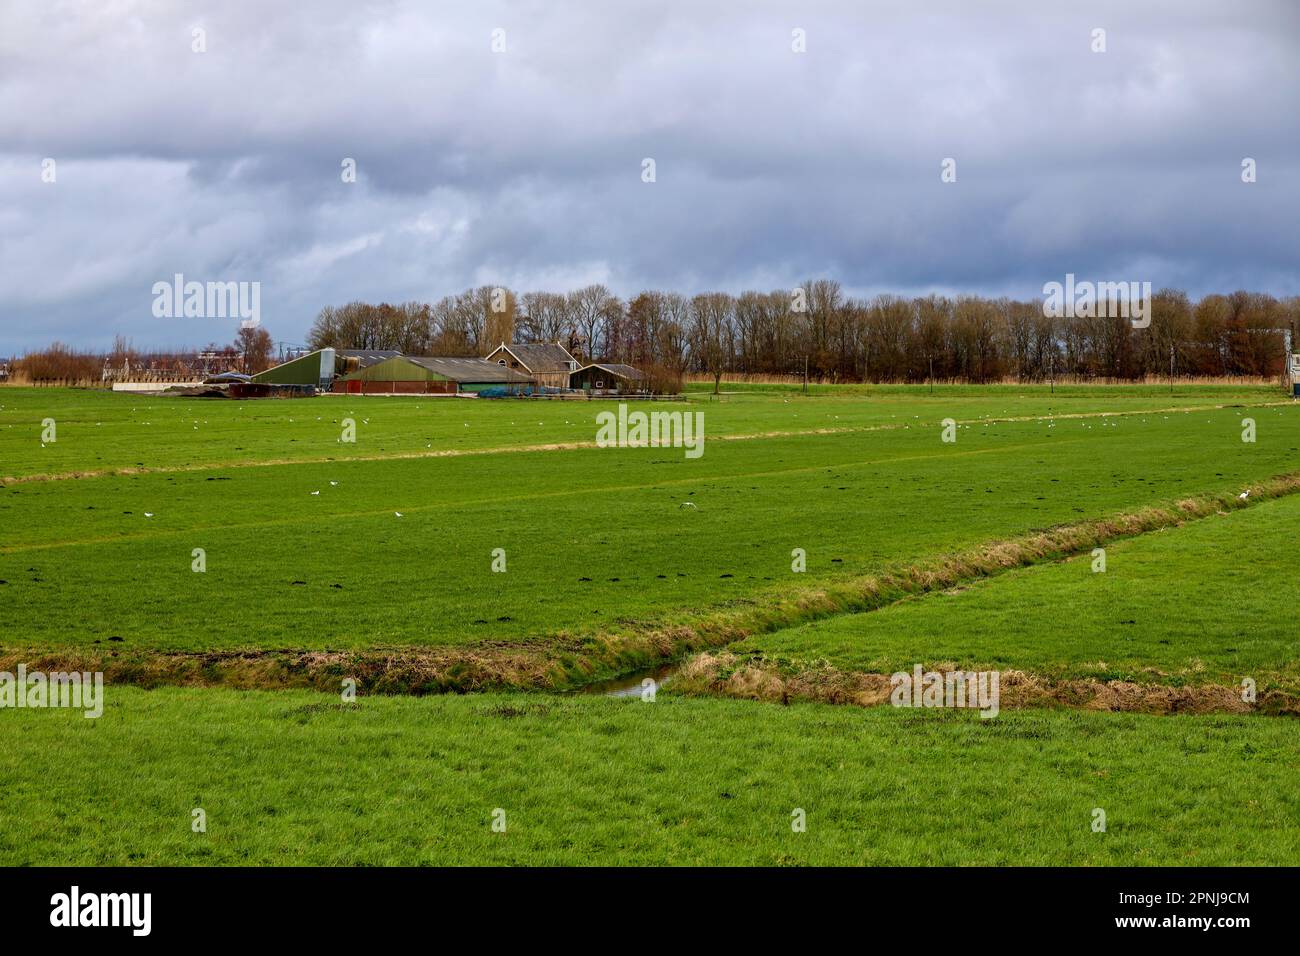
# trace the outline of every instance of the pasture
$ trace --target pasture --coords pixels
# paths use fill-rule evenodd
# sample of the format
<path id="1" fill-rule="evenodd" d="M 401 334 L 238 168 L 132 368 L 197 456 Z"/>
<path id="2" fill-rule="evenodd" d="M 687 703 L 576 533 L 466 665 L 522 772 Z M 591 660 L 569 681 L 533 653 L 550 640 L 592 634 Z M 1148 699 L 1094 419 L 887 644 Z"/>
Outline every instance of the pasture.
<path id="1" fill-rule="evenodd" d="M 351 705 L 311 692 L 126 687 L 110 695 L 106 715 L 96 722 L 63 710 L 6 713 L 0 751 L 0 859 L 9 864 L 614 865 L 641 864 L 876 865 L 1281 865 L 1300 855 L 1300 741 L 1292 720 L 1227 716 L 1175 717 L 1037 710 L 1007 713 L 989 722 L 965 713 L 660 697 L 656 702 L 524 694 L 369 698 Z M 1090 829 L 1095 807 L 1107 811 L 1107 833 Z M 193 810 L 206 814 L 206 832 L 193 832 Z M 803 833 L 790 826 L 796 809 L 807 817 Z M 504 811 L 504 833 L 491 827 L 497 810 Z"/>
<path id="2" fill-rule="evenodd" d="M 596 415 L 614 403 L 335 397 L 286 401 L 205 401 L 52 389 L 0 389 L 0 665 L 105 671 L 107 710 L 98 721 L 65 711 L 0 710 L 6 790 L 0 797 L 0 861 L 92 863 L 1284 863 L 1300 848 L 1299 754 L 1293 715 L 1300 686 L 1290 584 L 1300 503 L 1300 413 L 1277 388 L 1166 386 L 825 387 L 732 386 L 645 408 L 704 412 L 705 454 L 692 461 L 678 448 L 596 448 Z M 1213 693 L 1200 716 L 1172 716 L 1138 702 L 1115 714 L 1063 695 L 983 721 L 971 713 L 832 705 L 858 699 L 842 688 L 916 665 L 1017 671 L 1036 681 L 1135 685 Z M 688 660 L 653 702 L 572 694 L 585 683 Z M 1268 706 L 1225 706 L 1245 675 Z M 1103 836 L 1090 831 L 1087 814 L 1101 805 L 1116 823 Z M 214 822 L 206 835 L 189 830 L 189 812 L 203 805 Z M 494 807 L 516 822 L 505 835 L 488 827 Z M 790 812 L 807 810 L 808 832 L 791 832 Z M 361 691 L 355 704 L 339 699 L 347 678 Z M 1094 572 L 1092 548 L 1106 548 L 1106 571 Z M 20 770 L 56 752 L 37 778 Z M 57 440 L 41 443 L 44 419 L 55 420 Z M 357 441 L 339 440 L 350 417 Z"/>

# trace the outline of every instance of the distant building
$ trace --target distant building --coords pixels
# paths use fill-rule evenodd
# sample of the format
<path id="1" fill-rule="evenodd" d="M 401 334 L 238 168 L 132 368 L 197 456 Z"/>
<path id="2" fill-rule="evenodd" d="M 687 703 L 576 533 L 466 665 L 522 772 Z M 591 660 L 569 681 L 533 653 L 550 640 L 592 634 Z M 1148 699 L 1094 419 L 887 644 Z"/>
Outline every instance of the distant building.
<path id="1" fill-rule="evenodd" d="M 502 344 L 486 356 L 485 360 L 527 375 L 538 385 L 553 388 L 570 388 L 570 377 L 579 367 L 580 363 L 560 343 Z"/>
<path id="2" fill-rule="evenodd" d="M 531 376 L 483 359 L 446 357 L 420 357 L 399 355 L 357 370 L 338 379 L 333 388 L 335 393 L 360 394 L 466 394 L 497 386 L 530 386 L 536 384 Z"/>
<path id="3" fill-rule="evenodd" d="M 311 389 L 350 394 L 465 394 L 496 386 L 535 386 L 536 378 L 523 370 L 478 358 L 408 356 L 396 350 L 373 350 L 325 348 L 300 356 L 252 376 L 250 385 L 282 389 Z"/>
<path id="4" fill-rule="evenodd" d="M 251 377 L 252 382 L 260 385 L 299 386 L 312 386 L 323 389 L 328 389 L 335 379 L 342 353 L 331 348 L 325 348 L 299 357 L 260 372 Z"/>
<path id="5" fill-rule="evenodd" d="M 636 393 L 645 392 L 648 387 L 645 375 L 637 369 L 629 365 L 596 363 L 574 371 L 570 377 L 570 387 L 590 392 L 611 393 Z"/>

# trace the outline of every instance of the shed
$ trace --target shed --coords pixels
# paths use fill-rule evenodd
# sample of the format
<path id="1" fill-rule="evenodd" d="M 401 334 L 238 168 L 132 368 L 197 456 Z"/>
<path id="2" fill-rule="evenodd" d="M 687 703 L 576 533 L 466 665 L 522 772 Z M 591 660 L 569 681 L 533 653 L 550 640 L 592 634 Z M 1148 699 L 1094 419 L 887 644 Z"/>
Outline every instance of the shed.
<path id="1" fill-rule="evenodd" d="M 573 372 L 570 378 L 571 387 L 592 392 L 625 393 L 646 392 L 646 382 L 644 374 L 632 366 L 621 364 L 594 363 Z"/>
<path id="2" fill-rule="evenodd" d="M 276 385 L 291 385 L 312 386 L 326 390 L 334 380 L 336 367 L 336 349 L 325 348 L 301 356 L 253 375 L 250 380 L 255 384 Z"/>

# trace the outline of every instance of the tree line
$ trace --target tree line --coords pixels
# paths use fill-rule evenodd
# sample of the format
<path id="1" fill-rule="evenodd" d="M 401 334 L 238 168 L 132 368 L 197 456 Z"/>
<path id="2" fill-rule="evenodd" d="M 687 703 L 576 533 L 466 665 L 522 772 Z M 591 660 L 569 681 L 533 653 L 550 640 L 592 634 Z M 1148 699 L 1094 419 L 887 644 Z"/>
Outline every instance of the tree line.
<path id="1" fill-rule="evenodd" d="M 1300 296 L 1284 299 L 1248 291 L 1207 295 L 1194 302 L 1181 290 L 1162 289 L 1146 305 L 1149 327 L 1136 329 L 1128 317 L 1050 317 L 1041 300 L 932 295 L 912 298 L 884 294 L 865 299 L 847 296 L 837 281 L 821 279 L 788 290 L 703 293 L 688 297 L 676 292 L 644 291 L 625 301 L 598 283 L 568 293 L 526 292 L 483 286 L 429 303 L 377 304 L 358 302 L 322 309 L 309 332 L 310 347 L 396 349 L 409 354 L 483 356 L 502 342 L 559 342 L 584 361 L 618 362 L 677 375 L 798 375 L 829 382 L 1045 381 L 1052 377 L 1124 381 L 1170 376 L 1223 377 L 1278 375 L 1285 360 L 1280 329 L 1300 330 Z"/>

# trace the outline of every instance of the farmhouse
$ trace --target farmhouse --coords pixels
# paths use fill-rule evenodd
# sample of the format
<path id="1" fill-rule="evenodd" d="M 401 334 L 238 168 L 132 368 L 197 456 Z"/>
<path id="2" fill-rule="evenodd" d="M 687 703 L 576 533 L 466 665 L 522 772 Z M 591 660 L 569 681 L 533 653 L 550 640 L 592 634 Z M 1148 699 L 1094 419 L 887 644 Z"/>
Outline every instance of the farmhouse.
<path id="1" fill-rule="evenodd" d="M 570 387 L 570 375 L 579 368 L 579 363 L 562 345 L 558 343 L 501 344 L 487 356 L 486 360 L 527 375 L 539 386 L 562 389 Z"/>
<path id="2" fill-rule="evenodd" d="M 359 394 L 470 394 L 492 386 L 508 385 L 527 386 L 535 383 L 530 376 L 492 362 L 476 358 L 419 357 L 396 355 L 391 358 L 360 368 L 341 377 L 333 386 L 336 393 Z"/>
<path id="3" fill-rule="evenodd" d="M 622 364 L 597 364 L 589 365 L 572 373 L 570 377 L 570 387 L 591 392 L 616 393 L 638 393 L 646 390 L 646 383 L 644 374 L 634 367 Z"/>

